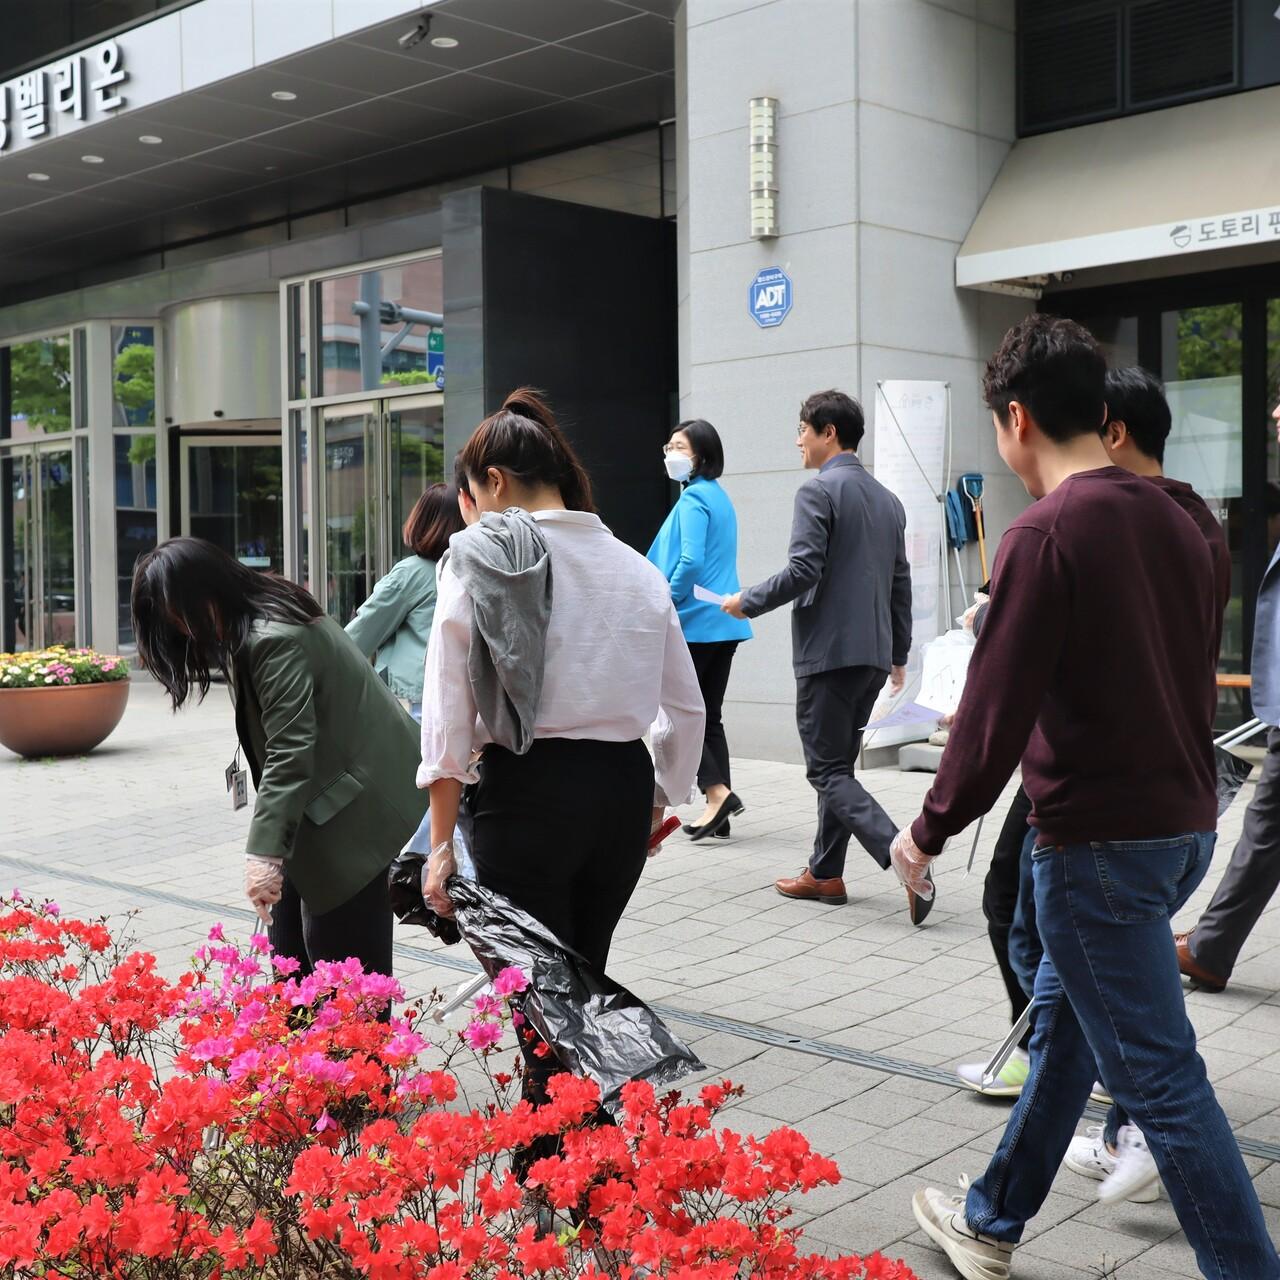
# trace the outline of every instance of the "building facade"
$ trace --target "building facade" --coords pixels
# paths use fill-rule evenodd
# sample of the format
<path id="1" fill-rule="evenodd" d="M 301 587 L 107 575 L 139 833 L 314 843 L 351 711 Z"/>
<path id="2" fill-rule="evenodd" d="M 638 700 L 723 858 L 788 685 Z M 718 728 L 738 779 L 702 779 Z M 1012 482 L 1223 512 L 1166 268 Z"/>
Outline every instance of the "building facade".
<path id="1" fill-rule="evenodd" d="M 983 573 L 975 546 L 939 552 L 931 493 L 966 472 L 982 475 L 988 549 L 1028 499 L 1000 462 L 980 391 L 981 365 L 1009 324 L 1038 306 L 1085 320 L 1118 360 L 1144 363 L 1166 378 L 1176 418 L 1168 469 L 1200 487 L 1226 526 L 1237 571 L 1223 666 L 1243 670 L 1280 463 L 1268 419 L 1280 371 L 1280 186 L 1267 127 L 1280 79 L 1280 19 L 1255 0 L 515 0 L 129 0 L 40 7 L 0 0 L 8 31 L 0 64 L 0 650 L 67 640 L 129 650 L 128 581 L 137 554 L 177 532 L 209 537 L 249 564 L 297 577 L 343 622 L 404 550 L 397 530 L 423 486 L 445 477 L 470 429 L 520 383 L 546 388 L 591 469 L 603 515 L 619 535 L 644 550 L 673 498 L 658 451 L 675 421 L 703 416 L 721 430 L 740 527 L 740 572 L 748 584 L 782 565 L 799 471 L 794 436 L 800 401 L 827 385 L 852 391 L 868 410 L 867 463 L 903 449 L 883 384 L 929 382 L 946 398 L 946 466 L 913 525 L 921 632 L 944 626 Z M 725 710 L 735 751 L 795 759 L 787 618 L 765 617 L 739 655 Z"/>

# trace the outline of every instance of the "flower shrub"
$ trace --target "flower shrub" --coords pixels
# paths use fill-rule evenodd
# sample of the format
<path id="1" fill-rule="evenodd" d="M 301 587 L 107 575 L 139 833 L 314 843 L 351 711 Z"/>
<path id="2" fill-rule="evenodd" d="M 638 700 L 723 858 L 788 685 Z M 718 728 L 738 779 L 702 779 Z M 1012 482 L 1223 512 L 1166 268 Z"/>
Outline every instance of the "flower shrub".
<path id="1" fill-rule="evenodd" d="M 36 905 L 16 896 L 0 904 L 0 1276 L 145 1280 L 411 1280 L 664 1276 L 703 1280 L 915 1280 L 905 1266 L 878 1256 L 829 1259 L 801 1253 L 798 1229 L 787 1225 L 789 1195 L 838 1180 L 838 1169 L 789 1128 L 750 1138 L 714 1126 L 717 1112 L 737 1090 L 727 1082 L 704 1087 L 693 1101 L 632 1083 L 617 1126 L 591 1125 L 599 1094 L 593 1082 L 566 1074 L 553 1078 L 550 1103 L 535 1110 L 516 1097 L 516 1073 L 499 1072 L 493 1046 L 473 1054 L 463 1042 L 492 1036 L 448 1032 L 448 1044 L 432 1045 L 424 1034 L 431 1000 L 409 1005 L 384 1022 L 377 1015 L 402 995 L 397 983 L 346 961 L 300 977 L 296 961 L 271 956 L 263 938 L 239 949 L 216 926 L 188 972 L 169 982 L 149 954 L 129 951 L 102 923 L 63 919 L 54 904 Z M 507 970 L 481 1000 L 471 1026 L 509 1025 L 524 976 Z M 560 1136 L 559 1154 L 535 1161 L 522 1188 L 509 1171 L 511 1151 L 549 1134 Z M 462 1080 L 480 1080 L 481 1099 L 468 1098 Z"/>
<path id="2" fill-rule="evenodd" d="M 0 689 L 29 688 L 112 682 L 127 679 L 129 675 L 128 662 L 122 657 L 99 654 L 89 649 L 68 649 L 62 646 L 55 646 L 39 652 L 0 653 Z"/>

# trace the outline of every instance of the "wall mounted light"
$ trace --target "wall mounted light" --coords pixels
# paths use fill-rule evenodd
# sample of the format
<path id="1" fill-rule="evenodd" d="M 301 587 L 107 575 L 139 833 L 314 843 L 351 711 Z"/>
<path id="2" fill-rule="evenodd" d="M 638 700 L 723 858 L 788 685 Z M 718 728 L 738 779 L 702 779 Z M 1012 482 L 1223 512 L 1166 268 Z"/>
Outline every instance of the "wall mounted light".
<path id="1" fill-rule="evenodd" d="M 749 192 L 750 206 L 750 237 L 754 239 L 774 238 L 780 234 L 778 222 L 777 145 L 778 99 L 770 97 L 750 98 L 749 107 L 750 176 Z"/>

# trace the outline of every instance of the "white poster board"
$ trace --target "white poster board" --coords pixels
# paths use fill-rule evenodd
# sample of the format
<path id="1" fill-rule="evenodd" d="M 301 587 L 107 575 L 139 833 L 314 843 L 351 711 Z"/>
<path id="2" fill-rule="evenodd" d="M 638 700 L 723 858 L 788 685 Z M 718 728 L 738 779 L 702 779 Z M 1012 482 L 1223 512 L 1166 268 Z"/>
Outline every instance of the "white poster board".
<path id="1" fill-rule="evenodd" d="M 912 575 L 912 639 L 904 698 L 909 698 L 920 686 L 923 646 L 938 636 L 942 593 L 944 507 L 937 497 L 948 485 L 949 387 L 945 382 L 894 380 L 878 384 L 874 415 L 874 476 L 900 499 L 906 512 L 906 551 Z M 933 727 L 901 725 L 868 733 L 867 746 L 880 747 L 926 738 Z M 882 702 L 872 720 L 888 709 L 888 702 Z"/>

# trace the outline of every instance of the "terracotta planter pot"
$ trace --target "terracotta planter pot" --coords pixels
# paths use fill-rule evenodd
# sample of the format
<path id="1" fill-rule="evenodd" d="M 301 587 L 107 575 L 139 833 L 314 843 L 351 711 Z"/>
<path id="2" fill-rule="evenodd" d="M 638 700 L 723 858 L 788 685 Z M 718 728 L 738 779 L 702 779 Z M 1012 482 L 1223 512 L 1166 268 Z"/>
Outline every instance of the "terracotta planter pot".
<path id="1" fill-rule="evenodd" d="M 39 688 L 0 690 L 0 744 L 25 757 L 40 757 L 84 754 L 100 744 L 115 728 L 122 717 L 128 700 L 130 681 L 126 679 L 109 682 Z"/>

